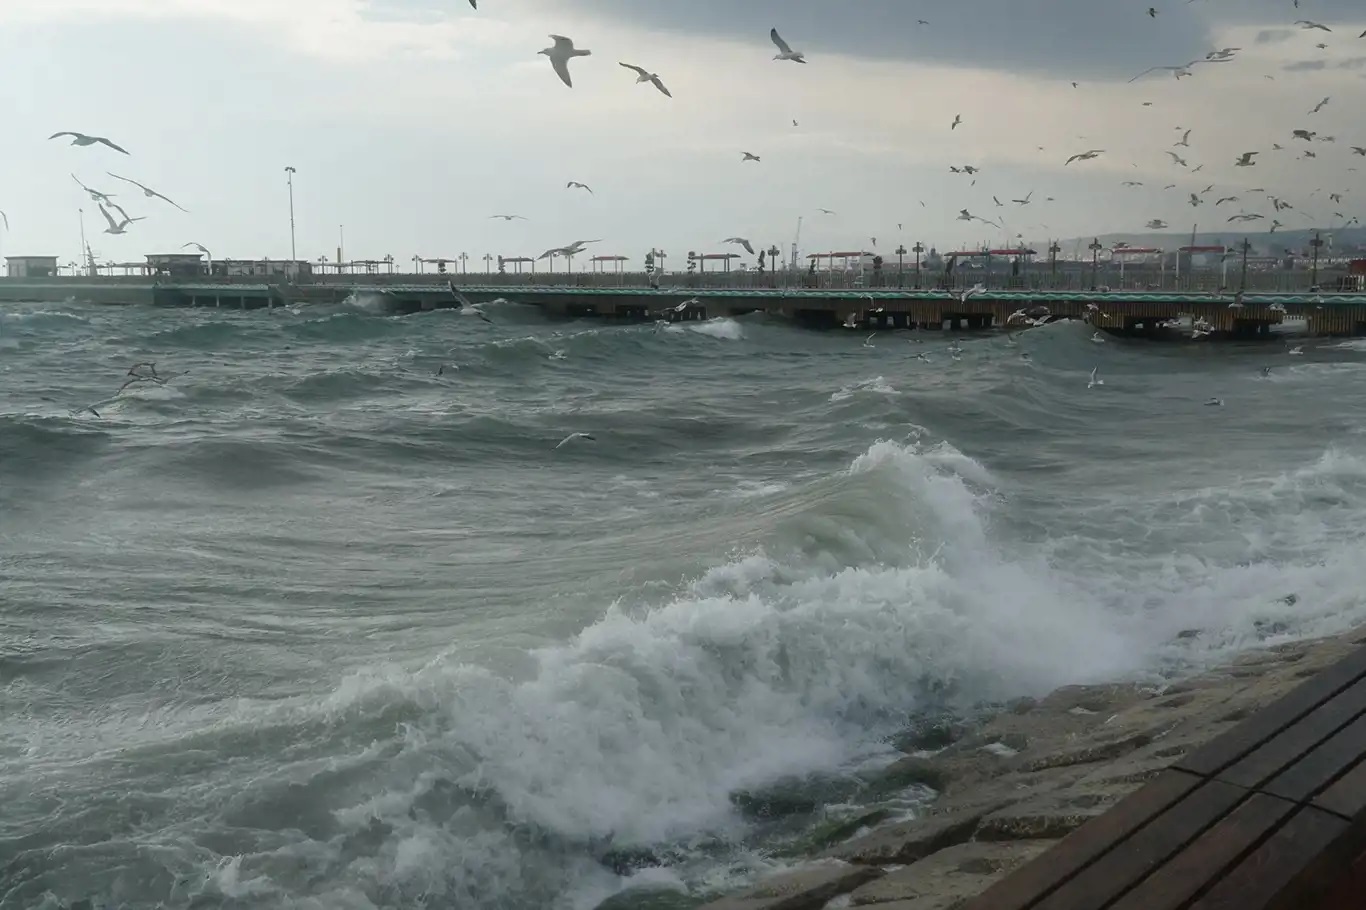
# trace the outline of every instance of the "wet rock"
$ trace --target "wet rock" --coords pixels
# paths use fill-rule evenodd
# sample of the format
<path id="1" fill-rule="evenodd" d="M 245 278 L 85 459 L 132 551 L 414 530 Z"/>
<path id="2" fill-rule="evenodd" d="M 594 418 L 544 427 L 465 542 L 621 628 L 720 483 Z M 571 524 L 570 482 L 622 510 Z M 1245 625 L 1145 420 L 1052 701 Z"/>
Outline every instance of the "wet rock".
<path id="1" fill-rule="evenodd" d="M 624 846 L 609 849 L 597 857 L 599 863 L 620 876 L 627 876 L 641 869 L 659 867 L 667 864 L 667 860 L 649 846 Z"/>
<path id="2" fill-rule="evenodd" d="M 870 881 L 884 875 L 880 869 L 827 861 L 819 864 L 764 879 L 750 889 L 705 905 L 701 910 L 820 910 L 832 899 L 850 892 Z"/>
<path id="3" fill-rule="evenodd" d="M 736 791 L 730 795 L 730 800 L 743 815 L 752 820 L 778 819 L 813 813 L 823 805 L 846 801 L 865 788 L 865 783 L 857 778 L 815 776 L 810 778 L 789 778 L 759 789 Z"/>
<path id="4" fill-rule="evenodd" d="M 1015 699 L 1007 704 L 1006 708 L 1011 713 L 1017 715 L 1024 715 L 1030 713 L 1038 707 L 1039 703 L 1037 699 L 1028 696 Z"/>
<path id="5" fill-rule="evenodd" d="M 1039 710 L 1062 713 L 1078 708 L 1094 713 L 1112 713 L 1128 705 L 1136 703 L 1142 699 L 1142 692 L 1134 685 L 1107 685 L 1093 686 L 1075 685 L 1060 688 L 1051 693 L 1040 702 Z"/>
<path id="6" fill-rule="evenodd" d="M 1203 634 L 1203 630 L 1197 629 L 1187 629 L 1179 632 L 1176 636 L 1176 640 L 1190 640 L 1198 637 Z"/>
<path id="7" fill-rule="evenodd" d="M 650 887 L 641 887 L 629 889 L 614 895 L 596 906 L 593 910 L 691 910 L 697 906 L 697 899 L 684 891 L 674 889 Z"/>
<path id="8" fill-rule="evenodd" d="M 977 813 L 931 816 L 884 826 L 826 852 L 825 856 L 861 865 L 879 865 L 911 863 L 951 846 L 967 842 L 972 836 L 985 813 Z"/>
<path id="9" fill-rule="evenodd" d="M 1068 749 L 1031 759 L 1022 763 L 1022 770 L 1036 771 L 1112 760 L 1149 744 L 1153 737 L 1147 733 L 1138 733 L 1118 739 L 1088 743 L 1076 748 Z"/>
<path id="10" fill-rule="evenodd" d="M 930 759 L 908 756 L 879 771 L 871 784 L 877 792 L 891 792 L 917 785 L 925 786 L 938 791 L 944 790 L 951 778 L 949 765 Z"/>
<path id="11" fill-rule="evenodd" d="M 909 753 L 940 750 L 960 740 L 968 731 L 968 726 L 960 721 L 947 715 L 913 719 L 910 728 L 893 738 L 892 745 L 900 751 Z"/>
<path id="12" fill-rule="evenodd" d="M 1040 854 L 1052 845 L 1053 841 L 1021 841 L 1008 843 L 970 843 L 948 848 L 858 888 L 850 896 L 852 906 L 874 905 L 880 910 L 895 905 L 888 902 L 909 902 L 910 907 L 952 907 L 958 902 L 979 894 L 997 880 Z"/>
<path id="13" fill-rule="evenodd" d="M 841 818 L 831 818 L 817 826 L 789 849 L 784 851 L 790 855 L 805 855 L 826 849 L 843 842 L 865 830 L 873 828 L 887 820 L 891 814 L 890 810 L 880 808 Z"/>
<path id="14" fill-rule="evenodd" d="M 995 812 L 982 819 L 975 836 L 980 841 L 1049 840 L 1059 839 L 1099 815 L 1136 788 L 1132 785 L 1100 785 L 1086 790 L 1075 789 L 1023 801 Z"/>

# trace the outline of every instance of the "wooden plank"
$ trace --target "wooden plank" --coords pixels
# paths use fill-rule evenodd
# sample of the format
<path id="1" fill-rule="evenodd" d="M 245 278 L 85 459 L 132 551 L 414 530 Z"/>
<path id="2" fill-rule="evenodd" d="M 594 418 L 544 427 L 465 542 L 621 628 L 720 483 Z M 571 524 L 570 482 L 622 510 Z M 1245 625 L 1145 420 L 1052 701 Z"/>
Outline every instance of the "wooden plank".
<path id="1" fill-rule="evenodd" d="M 1362 715 L 1305 755 L 1263 787 L 1261 791 L 1299 802 L 1306 802 L 1359 763 L 1366 754 L 1366 715 Z M 1366 797 L 1366 792 L 1359 791 L 1362 797 Z M 1355 811 L 1346 817 L 1355 816 Z"/>
<path id="2" fill-rule="evenodd" d="M 1202 779 L 1179 771 L 1167 770 L 1108 810 L 1073 832 L 1032 862 L 1018 869 L 963 906 L 959 910 L 1026 910 L 1125 840 L 1134 832 L 1179 802 L 1203 783 Z"/>
<path id="3" fill-rule="evenodd" d="M 1211 779 L 1130 836 L 1120 849 L 1113 850 L 1081 871 L 1038 904 L 1036 910 L 1097 910 L 1120 898 L 1157 868 L 1179 853 L 1202 833 L 1224 817 L 1249 795 L 1245 789 Z M 1148 910 L 1167 910 L 1154 906 Z"/>
<path id="4" fill-rule="evenodd" d="M 1326 701 L 1355 683 L 1366 673 L 1366 647 L 1358 649 L 1300 685 L 1272 704 L 1177 762 L 1173 767 L 1204 776 L 1212 776 L 1231 765 Z"/>
<path id="5" fill-rule="evenodd" d="M 1314 709 L 1297 722 L 1287 727 L 1230 767 L 1218 773 L 1218 779 L 1248 788 L 1259 788 L 1284 769 L 1288 768 L 1366 712 L 1366 679 L 1362 679 Z M 1246 722 L 1255 724 L 1255 716 Z"/>
<path id="6" fill-rule="evenodd" d="M 1348 823 L 1329 814 L 1305 806 L 1191 906 L 1189 910 L 1306 910 L 1314 904 L 1306 902 L 1306 892 L 1314 889 L 1314 870 L 1320 858 L 1333 853 L 1334 844 L 1340 840 L 1349 827 Z M 1342 867 L 1345 872 L 1349 863 L 1344 862 Z"/>
<path id="7" fill-rule="evenodd" d="M 1359 818 L 1366 813 L 1366 761 L 1358 764 L 1320 793 L 1312 800 L 1312 804 L 1318 808 L 1338 815 L 1349 821 Z"/>
<path id="8" fill-rule="evenodd" d="M 1183 907 L 1204 890 L 1298 809 L 1295 803 L 1262 794 L 1253 794 L 1250 798 L 1199 837 L 1185 849 L 1150 875 L 1113 906 L 1112 910 L 1166 910 Z"/>

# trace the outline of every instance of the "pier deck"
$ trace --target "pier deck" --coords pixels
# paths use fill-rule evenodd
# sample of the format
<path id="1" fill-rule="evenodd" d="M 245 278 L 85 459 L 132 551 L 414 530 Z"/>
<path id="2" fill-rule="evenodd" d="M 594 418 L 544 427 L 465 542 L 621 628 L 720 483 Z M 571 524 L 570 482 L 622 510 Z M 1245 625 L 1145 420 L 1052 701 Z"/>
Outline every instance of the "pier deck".
<path id="1" fill-rule="evenodd" d="M 963 906 L 962 910 L 1346 910 L 1363 906 L 1366 889 L 1366 648 L 1359 649 L 1167 770 L 1101 816 L 1080 827 L 1048 851 Z"/>
<path id="2" fill-rule="evenodd" d="M 695 320 L 763 312 L 813 327 L 834 327 L 848 322 L 872 328 L 981 329 L 1005 327 L 1018 310 L 1042 314 L 1041 321 L 1084 318 L 1098 329 L 1119 334 L 1154 334 L 1174 319 L 1202 319 L 1217 336 L 1234 337 L 1265 335 L 1288 320 L 1302 320 L 1306 335 L 1366 336 L 1366 293 L 1247 293 L 1239 299 L 1230 293 L 1108 291 L 986 290 L 964 297 L 944 290 L 874 289 L 844 290 L 788 288 L 599 287 L 522 284 L 459 284 L 460 291 L 475 303 L 504 299 L 539 307 L 551 315 L 574 318 Z M 0 302 L 60 303 L 66 300 L 107 304 L 222 307 L 248 309 L 312 303 L 339 303 L 354 295 L 372 297 L 397 314 L 457 306 L 445 282 L 411 275 L 409 280 L 320 281 L 303 285 L 254 282 L 182 283 L 146 280 L 0 280 Z M 679 314 L 665 311 L 687 299 L 697 302 Z"/>

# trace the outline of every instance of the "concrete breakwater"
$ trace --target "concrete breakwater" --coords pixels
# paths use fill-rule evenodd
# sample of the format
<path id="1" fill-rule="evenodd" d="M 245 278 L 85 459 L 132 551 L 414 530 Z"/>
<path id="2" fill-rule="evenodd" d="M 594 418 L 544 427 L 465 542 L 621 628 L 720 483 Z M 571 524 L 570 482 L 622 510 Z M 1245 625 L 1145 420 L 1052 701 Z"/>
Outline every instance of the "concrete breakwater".
<path id="1" fill-rule="evenodd" d="M 740 891 L 705 904 L 704 910 L 807 910 L 868 905 L 876 910 L 952 910 L 1109 808 L 1187 754 L 1214 739 L 1360 646 L 1366 627 L 1329 638 L 1277 645 L 1241 656 L 1226 667 L 1166 687 L 1128 684 L 1068 686 L 1039 699 L 1021 698 L 971 726 L 946 718 L 913 725 L 895 744 L 906 753 L 871 782 L 891 796 L 917 787 L 937 795 L 911 818 L 873 803 L 815 833 L 807 858 Z M 697 906 L 698 900 L 630 888 L 601 905 L 600 910 Z"/>

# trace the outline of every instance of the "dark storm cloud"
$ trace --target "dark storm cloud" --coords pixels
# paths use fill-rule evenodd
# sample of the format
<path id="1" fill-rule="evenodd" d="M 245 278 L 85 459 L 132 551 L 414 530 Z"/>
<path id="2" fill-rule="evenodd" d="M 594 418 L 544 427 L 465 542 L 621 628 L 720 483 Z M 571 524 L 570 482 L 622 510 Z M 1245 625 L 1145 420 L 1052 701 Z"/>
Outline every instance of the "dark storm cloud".
<path id="1" fill-rule="evenodd" d="M 794 48 L 804 51 L 814 66 L 823 54 L 842 54 L 882 60 L 952 63 L 1052 76 L 1063 80 L 1124 79 L 1150 66 L 1181 64 L 1204 56 L 1214 45 L 1203 4 L 1183 4 L 1163 10 L 1155 19 L 1146 15 L 1147 5 L 1099 3 L 1094 0 L 964 0 L 935 4 L 918 0 L 866 0 L 848 5 L 819 0 L 562 0 L 566 5 L 626 23 L 706 37 L 719 36 L 754 41 L 757 53 L 774 52 L 766 36 L 774 26 Z M 908 91 L 952 91 L 952 85 L 908 86 Z M 917 26 L 916 19 L 928 19 L 929 25 Z"/>

